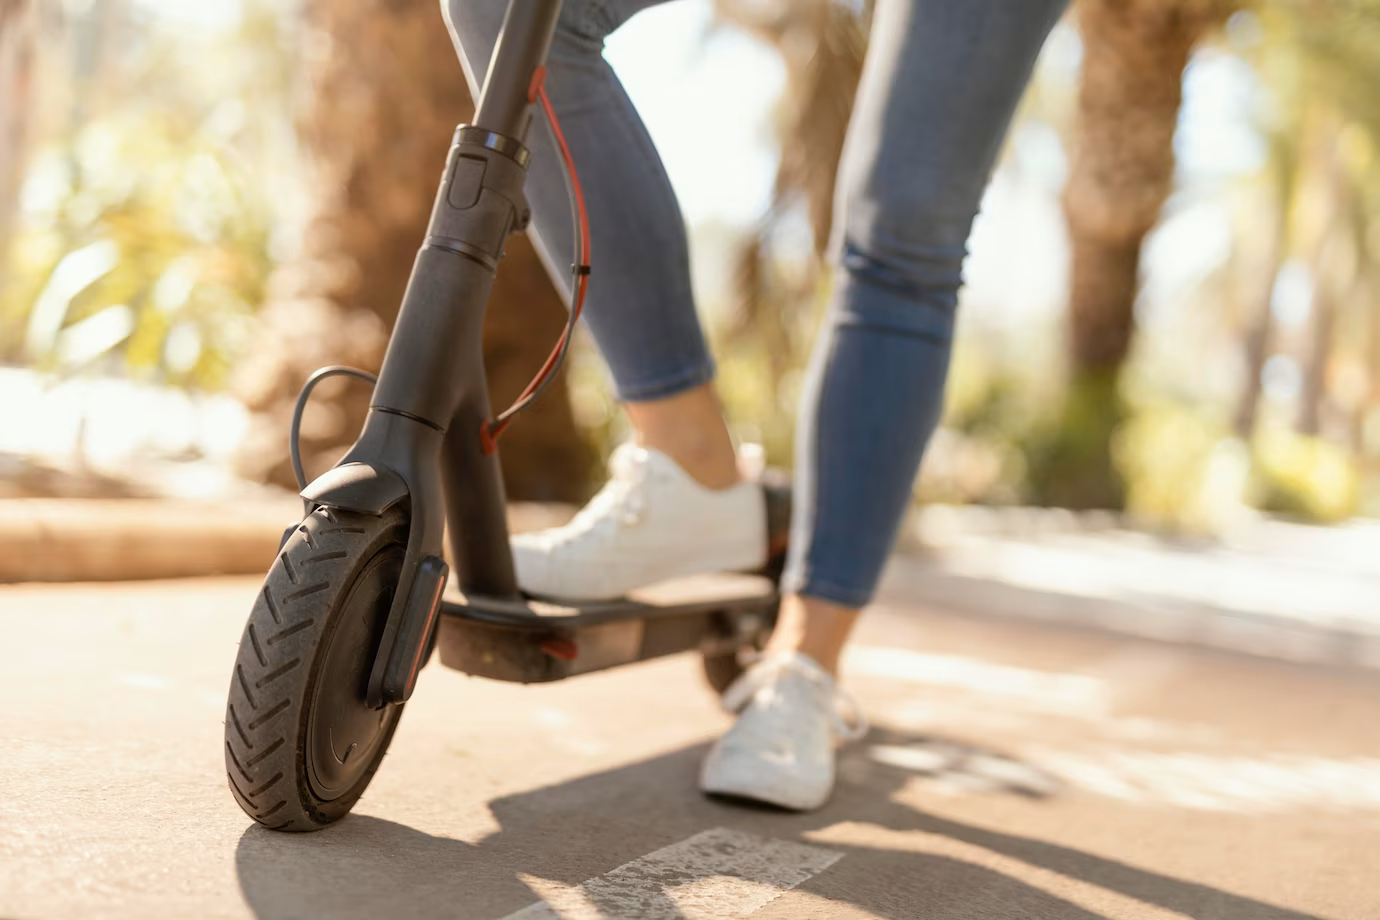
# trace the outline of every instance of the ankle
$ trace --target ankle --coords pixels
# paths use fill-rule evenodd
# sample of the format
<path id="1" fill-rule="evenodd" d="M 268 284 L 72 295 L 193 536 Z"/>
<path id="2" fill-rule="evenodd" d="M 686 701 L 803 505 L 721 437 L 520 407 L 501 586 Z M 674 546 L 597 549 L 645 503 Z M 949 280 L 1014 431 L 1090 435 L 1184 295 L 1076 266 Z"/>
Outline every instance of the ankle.
<path id="1" fill-rule="evenodd" d="M 634 429 L 636 442 L 639 446 L 656 450 L 669 456 L 687 475 L 706 488 L 719 489 L 731 487 L 740 481 L 736 453 L 724 422 L 718 401 L 711 387 L 706 385 L 664 399 L 626 404 L 625 409 Z"/>
<path id="2" fill-rule="evenodd" d="M 672 439 L 661 439 L 639 435 L 634 440 L 639 446 L 660 451 L 672 459 L 679 468 L 703 487 L 716 490 L 732 487 L 741 481 L 732 444 L 722 445 L 709 438 L 701 439 L 694 436 L 682 436 Z"/>
<path id="3" fill-rule="evenodd" d="M 796 652 L 807 655 L 832 676 L 837 676 L 840 657 L 858 615 L 858 610 L 815 598 L 790 593 L 782 599 L 777 623 L 765 649 L 768 654 L 776 652 Z"/>

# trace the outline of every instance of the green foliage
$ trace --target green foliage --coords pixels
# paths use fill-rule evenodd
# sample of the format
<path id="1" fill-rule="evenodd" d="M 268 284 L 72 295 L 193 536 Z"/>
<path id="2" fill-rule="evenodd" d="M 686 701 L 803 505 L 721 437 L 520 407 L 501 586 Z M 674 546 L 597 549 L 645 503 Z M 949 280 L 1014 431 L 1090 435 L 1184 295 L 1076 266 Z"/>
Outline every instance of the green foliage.
<path id="1" fill-rule="evenodd" d="M 1324 440 L 1305 436 L 1280 428 L 1273 428 L 1262 433 L 1255 446 L 1253 477 L 1250 485 L 1253 503 L 1263 510 L 1294 516 L 1313 521 L 1332 522 L 1343 520 L 1357 511 L 1360 487 L 1356 462 L 1345 450 Z"/>
<path id="2" fill-rule="evenodd" d="M 1046 405 L 1046 395 L 1026 376 L 980 355 L 970 344 L 959 346 L 944 425 L 931 446 L 920 488 L 922 500 L 987 504 L 1030 504 L 1079 508 L 1119 507 L 1147 525 L 1177 532 L 1212 533 L 1248 506 L 1317 523 L 1338 521 L 1360 512 L 1363 483 L 1359 462 L 1347 449 L 1327 440 L 1299 435 L 1277 422 L 1264 425 L 1252 446 L 1235 439 L 1222 407 L 1183 395 L 1141 385 L 1131 398 L 1117 396 L 1106 380 L 1083 380 L 1064 401 Z M 1110 442 L 1110 454 L 1100 445 Z"/>
<path id="3" fill-rule="evenodd" d="M 792 463 L 795 419 L 806 364 L 828 291 L 828 277 L 809 270 L 794 287 L 788 282 L 792 272 L 800 266 L 767 260 L 758 267 L 779 278 L 757 285 L 758 320 L 745 326 L 738 320 L 723 328 L 710 328 L 710 336 L 717 362 L 716 385 L 730 421 L 744 439 L 762 444 L 772 464 L 789 467 Z"/>
<path id="4" fill-rule="evenodd" d="M 284 82 L 267 66 L 280 51 L 266 11 L 252 7 L 238 37 L 216 52 L 212 40 L 152 29 L 137 36 L 120 57 L 98 58 L 95 73 L 85 73 L 89 62 L 66 74 L 66 92 L 50 95 L 69 102 L 72 114 L 39 144 L 27 175 L 20 223 L 0 289 L 0 360 L 29 363 L 64 374 L 91 368 L 122 370 L 181 386 L 217 388 L 245 343 L 248 319 L 260 304 L 272 265 L 271 238 L 275 222 L 271 188 L 257 168 L 274 139 L 271 114 L 286 126 Z M 104 23 L 107 45 L 123 38 L 121 24 Z M 80 36 L 84 23 L 76 21 L 71 31 Z"/>
<path id="5" fill-rule="evenodd" d="M 1125 509 L 1139 519 L 1180 530 L 1209 531 L 1242 503 L 1243 464 L 1235 463 L 1229 428 L 1202 405 L 1181 401 L 1161 400 L 1134 408 L 1114 437 L 1113 454 L 1118 471 L 1125 484 Z"/>
<path id="6" fill-rule="evenodd" d="M 922 502 L 1002 504 L 1015 504 L 1027 502 L 1028 467 L 1025 442 L 1043 419 L 1042 400 L 1046 398 L 1037 376 L 1022 372 L 1029 369 L 1007 367 L 988 346 L 960 335 L 955 347 L 947 382 L 943 422 L 927 451 L 917 495 Z"/>
<path id="7" fill-rule="evenodd" d="M 1111 370 L 1076 374 L 1068 382 L 1060 408 L 1049 421 L 1030 434 L 1027 451 L 1030 475 L 1029 494 L 1036 504 L 1082 509 L 1121 509 L 1125 501 L 1125 484 L 1121 473 L 1108 455 L 1126 413 L 1118 388 L 1117 374 Z"/>
<path id="8" fill-rule="evenodd" d="M 17 243 L 12 274 L 0 305 L 6 328 L 4 357 L 66 372 L 113 359 L 133 372 L 153 372 L 173 384 L 209 387 L 218 385 L 243 339 L 243 322 L 261 300 L 270 262 L 268 251 L 269 219 L 241 172 L 205 126 L 183 124 L 166 112 L 150 111 L 131 118 L 115 117 L 85 125 L 73 142 L 72 157 L 65 162 L 53 153 L 40 159 L 37 168 L 52 185 L 52 223 L 26 231 Z"/>

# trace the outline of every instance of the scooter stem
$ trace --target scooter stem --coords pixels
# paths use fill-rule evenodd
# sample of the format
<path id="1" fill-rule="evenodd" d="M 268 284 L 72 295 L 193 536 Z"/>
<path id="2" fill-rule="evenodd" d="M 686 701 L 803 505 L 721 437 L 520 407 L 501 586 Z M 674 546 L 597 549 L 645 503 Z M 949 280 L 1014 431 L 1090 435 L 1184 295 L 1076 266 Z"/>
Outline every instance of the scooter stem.
<path id="1" fill-rule="evenodd" d="M 369 690 L 370 702 L 405 699 L 416 673 L 412 668 L 404 692 L 383 675 L 401 673 L 399 662 L 416 660 L 415 650 L 401 647 L 427 639 L 439 600 L 435 579 L 444 577 L 444 566 L 437 567 L 447 523 L 458 583 L 465 593 L 500 598 L 518 598 L 506 521 L 505 494 L 496 451 L 486 450 L 480 433 L 491 412 L 482 356 L 483 318 L 508 234 L 525 227 L 531 215 L 523 193 L 528 157 L 525 140 L 539 74 L 554 33 L 561 0 L 512 0 L 479 99 L 475 125 L 456 128 L 423 243 L 407 287 L 361 435 L 339 465 L 302 490 L 304 497 L 319 504 L 369 512 L 407 498 L 411 523 L 405 560 Z"/>

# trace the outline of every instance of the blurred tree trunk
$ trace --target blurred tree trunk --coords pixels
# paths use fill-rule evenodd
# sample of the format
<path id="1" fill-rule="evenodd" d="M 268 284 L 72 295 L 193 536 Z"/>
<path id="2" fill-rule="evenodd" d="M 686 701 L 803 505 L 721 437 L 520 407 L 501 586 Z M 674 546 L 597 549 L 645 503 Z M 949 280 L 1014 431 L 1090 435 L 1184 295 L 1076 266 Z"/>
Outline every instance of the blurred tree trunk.
<path id="1" fill-rule="evenodd" d="M 1242 390 L 1233 422 L 1233 428 L 1238 438 L 1248 442 L 1252 439 L 1259 410 L 1262 376 L 1269 353 L 1274 328 L 1272 305 L 1273 288 L 1279 271 L 1282 248 L 1279 232 L 1272 232 L 1268 252 L 1260 259 L 1260 273 L 1253 275 L 1254 289 L 1249 298 L 1249 318 L 1242 342 L 1245 355 L 1245 367 Z"/>
<path id="2" fill-rule="evenodd" d="M 279 270 L 272 283 L 256 345 L 236 374 L 236 389 L 255 415 L 242 457 L 242 470 L 258 479 L 292 486 L 285 445 L 291 407 L 304 378 L 319 365 L 342 363 L 377 371 L 424 231 L 452 130 L 473 113 L 465 82 L 435 0 L 305 0 L 302 72 L 309 90 L 297 120 L 299 138 L 310 162 L 310 211 L 299 256 Z M 566 320 L 564 308 L 525 236 L 513 237 L 497 279 L 485 334 L 492 400 L 505 406 L 539 367 Z M 503 439 L 503 467 L 510 498 L 576 501 L 585 496 L 591 456 L 575 428 L 564 378 L 559 378 Z M 330 381 L 318 388 L 302 428 L 303 455 L 309 477 L 333 463 L 358 433 L 368 407 L 368 386 L 356 382 Z"/>
<path id="3" fill-rule="evenodd" d="M 1356 417 L 1353 439 L 1363 463 L 1380 473 L 1380 450 L 1375 449 L 1380 439 L 1369 436 L 1368 429 L 1371 424 L 1380 425 L 1380 272 L 1367 263 L 1360 270 L 1358 294 L 1367 307 L 1365 360 L 1368 379 L 1367 395 Z"/>
<path id="4" fill-rule="evenodd" d="M 733 312 L 724 337 L 727 349 L 748 356 L 754 367 L 763 367 L 767 378 L 765 405 L 756 410 L 762 423 L 761 435 L 769 451 L 785 455 L 792 445 L 793 414 L 779 412 L 784 386 L 809 353 L 814 314 L 820 305 L 819 283 L 832 224 L 835 180 L 866 50 L 873 0 L 848 5 L 834 0 L 713 0 L 716 17 L 753 35 L 778 54 L 785 72 L 784 88 L 775 106 L 774 121 L 780 156 L 768 210 L 738 246 L 735 256 Z M 791 239 L 800 214 L 807 216 L 812 234 L 813 255 L 803 267 L 781 271 L 781 236 Z"/>
<path id="5" fill-rule="evenodd" d="M 780 144 L 780 158 L 765 224 L 786 219 L 792 206 L 803 205 L 811 227 L 815 254 L 822 257 L 828 243 L 832 221 L 836 175 L 866 51 L 872 1 L 844 5 L 832 0 L 713 0 L 715 15 L 757 38 L 778 54 L 785 70 L 784 87 L 775 111 L 776 131 Z"/>
<path id="6" fill-rule="evenodd" d="M 1321 435 L 1329 399 L 1328 379 L 1341 301 L 1354 294 L 1357 269 L 1357 249 L 1365 245 L 1360 216 L 1356 212 L 1356 191 L 1351 185 L 1337 140 L 1344 121 L 1324 105 L 1311 121 L 1308 167 L 1315 175 L 1315 207 L 1312 212 L 1310 272 L 1314 280 L 1309 348 L 1303 363 L 1303 377 L 1297 427 L 1301 433 L 1315 437 Z"/>
<path id="7" fill-rule="evenodd" d="M 1229 4 L 1215 0 L 1080 0 L 1076 8 L 1084 46 L 1075 148 L 1064 203 L 1072 250 L 1069 319 L 1069 384 L 1059 429 L 1031 468 L 1039 501 L 1073 507 L 1120 507 L 1124 502 L 1123 487 L 1112 461 L 1110 443 L 1123 415 L 1118 382 L 1132 341 L 1141 246 L 1171 188 L 1174 165 L 1173 139 L 1181 97 L 1181 76 L 1195 41 L 1229 12 Z"/>
<path id="8" fill-rule="evenodd" d="M 0 0 L 0 270 L 8 256 L 14 221 L 18 207 L 18 195 L 28 151 L 31 101 L 34 77 L 38 11 L 36 0 Z"/>
<path id="9" fill-rule="evenodd" d="M 1286 252 L 1288 233 L 1288 216 L 1292 207 L 1297 159 L 1292 139 L 1274 133 L 1269 139 L 1269 176 L 1272 181 L 1265 207 L 1268 213 L 1263 234 L 1262 251 L 1249 272 L 1248 321 L 1243 343 L 1246 366 L 1242 390 L 1233 424 L 1237 436 L 1247 442 L 1253 437 L 1260 401 L 1262 373 L 1269 356 L 1274 326 L 1272 304 L 1275 283 Z"/>
<path id="10" fill-rule="evenodd" d="M 1303 384 L 1299 409 L 1298 429 L 1301 433 L 1316 437 L 1322 433 L 1322 424 L 1327 401 L 1327 371 L 1329 366 L 1336 323 L 1337 306 L 1335 298 L 1327 283 L 1319 283 L 1316 287 L 1311 311 L 1312 317 L 1311 339 L 1307 356 L 1304 362 Z"/>

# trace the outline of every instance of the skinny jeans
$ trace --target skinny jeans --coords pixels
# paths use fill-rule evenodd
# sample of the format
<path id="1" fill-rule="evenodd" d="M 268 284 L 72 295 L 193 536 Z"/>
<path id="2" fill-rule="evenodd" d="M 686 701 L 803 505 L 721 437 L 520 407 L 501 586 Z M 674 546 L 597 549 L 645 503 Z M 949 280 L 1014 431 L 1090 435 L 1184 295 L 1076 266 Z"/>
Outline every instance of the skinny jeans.
<path id="1" fill-rule="evenodd" d="M 838 173 L 831 244 L 832 292 L 805 378 L 796 426 L 794 516 L 783 589 L 854 608 L 869 602 L 898 532 L 927 442 L 940 416 L 967 238 L 1006 131 L 1045 38 L 1065 6 L 1065 0 L 877 0 L 865 63 Z M 564 0 L 548 62 L 546 86 L 586 192 L 594 270 L 583 314 L 623 402 L 663 399 L 713 380 L 714 369 L 692 296 L 686 231 L 675 193 L 647 130 L 603 53 L 604 39 L 636 13 L 665 0 Z M 573 231 L 561 160 L 549 127 L 539 112 L 526 142 L 533 152 L 526 191 L 534 217 L 529 233 L 552 278 L 568 293 Z M 500 29 L 508 0 L 443 0 L 443 10 L 472 92 L 477 94 Z"/>

